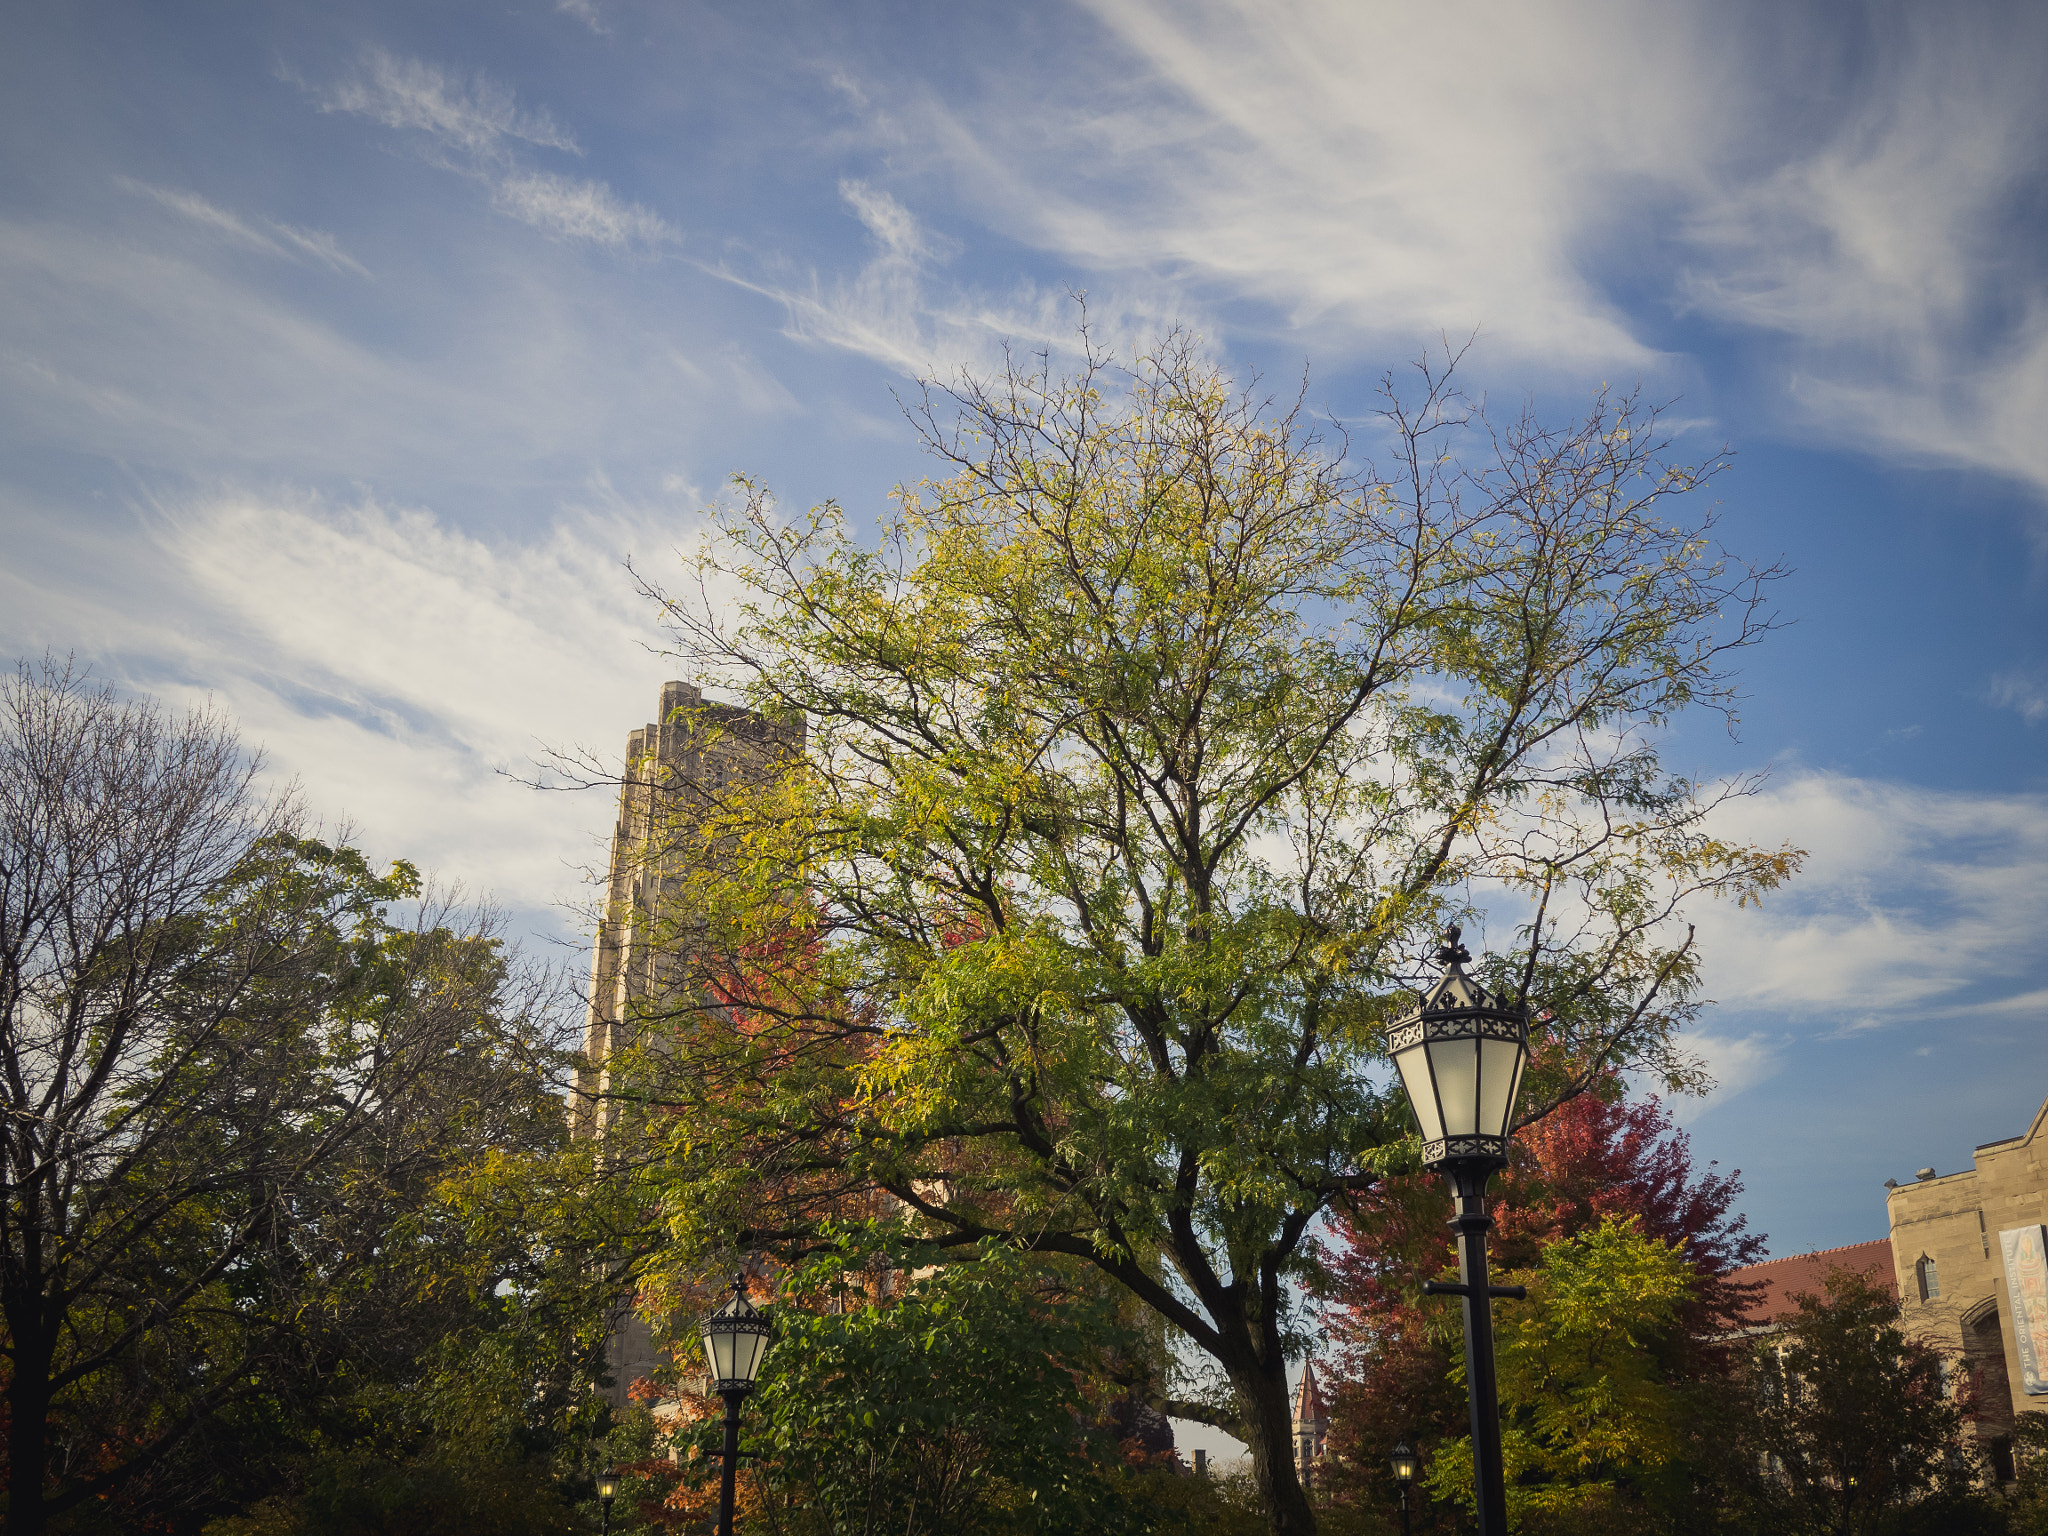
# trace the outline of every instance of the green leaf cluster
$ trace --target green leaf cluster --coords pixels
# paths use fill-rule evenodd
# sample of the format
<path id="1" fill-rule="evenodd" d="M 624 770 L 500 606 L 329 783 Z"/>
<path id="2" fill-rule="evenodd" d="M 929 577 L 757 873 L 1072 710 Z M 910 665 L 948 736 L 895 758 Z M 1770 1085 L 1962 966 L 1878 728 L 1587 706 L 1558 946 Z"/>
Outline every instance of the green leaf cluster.
<path id="1" fill-rule="evenodd" d="M 1042 1265 L 994 1251 L 975 1264 L 946 1264 L 896 1281 L 875 1296 L 874 1273 L 850 1254 L 824 1255 L 785 1279 L 775 1342 L 760 1390 L 746 1408 L 751 1441 L 764 1456 L 763 1529 L 835 1534 L 885 1529 L 926 1536 L 955 1531 L 1042 1531 L 1117 1528 L 1116 1445 L 1093 1426 L 1104 1354 L 1120 1341 L 1114 1312 Z M 716 1424 L 698 1435 L 704 1449 L 714 1448 Z"/>
<path id="2" fill-rule="evenodd" d="M 1607 1217 L 1594 1230 L 1547 1245 L 1538 1271 L 1513 1277 L 1527 1286 L 1528 1300 L 1497 1305 L 1497 1365 L 1510 1518 L 1518 1527 L 1530 1511 L 1559 1515 L 1610 1492 L 1669 1498 L 1668 1474 L 1683 1452 L 1682 1422 L 1690 1395 L 1671 1370 L 1675 1329 L 1697 1279 L 1680 1250 L 1643 1234 L 1636 1219 Z M 1471 1505 L 1473 1470 L 1470 1441 L 1447 1445 L 1431 1463 L 1426 1483 L 1434 1497 Z M 1452 1374 L 1462 1385 L 1462 1360 Z"/>

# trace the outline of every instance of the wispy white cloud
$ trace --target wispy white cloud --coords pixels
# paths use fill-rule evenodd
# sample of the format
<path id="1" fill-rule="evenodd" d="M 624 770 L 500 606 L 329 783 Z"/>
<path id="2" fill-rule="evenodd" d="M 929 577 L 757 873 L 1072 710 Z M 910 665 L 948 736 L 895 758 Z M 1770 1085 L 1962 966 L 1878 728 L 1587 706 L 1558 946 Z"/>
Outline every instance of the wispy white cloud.
<path id="1" fill-rule="evenodd" d="M 351 460 L 357 473 L 403 445 L 426 449 L 428 437 L 461 409 L 455 394 L 272 293 L 208 252 L 179 250 L 173 243 L 111 240 L 84 228 L 0 222 L 0 401 L 15 429 L 40 443 L 132 461 L 189 463 L 196 458 L 282 457 L 315 472 Z M 382 443 L 372 456 L 351 451 Z"/>
<path id="2" fill-rule="evenodd" d="M 2048 988 L 2040 988 L 1986 1001 L 1941 1010 L 1934 1016 L 1942 1018 L 1990 1018 L 2007 1017 L 2037 1019 L 2048 1017 Z"/>
<path id="3" fill-rule="evenodd" d="M 1702 313 L 1764 341 L 1774 397 L 1756 410 L 1794 433 L 1910 458 L 1984 467 L 2048 490 L 2048 268 L 2014 228 L 2038 190 L 2047 120 L 2048 12 L 1990 5 L 1827 12 L 1697 3 L 1647 8 L 1590 0 L 1543 6 L 1414 7 L 1383 0 L 1086 0 L 1109 45 L 1050 65 L 978 76 L 976 101 L 941 104 L 929 90 L 868 91 L 867 118 L 897 164 L 944 172 L 966 202 L 1004 234 L 1106 275 L 1148 274 L 1212 305 L 1252 297 L 1276 306 L 1295 333 L 1400 343 L 1484 327 L 1490 360 L 1608 376 L 1615 370 L 1683 378 L 1687 363 L 1657 350 L 1663 310 Z"/>
<path id="4" fill-rule="evenodd" d="M 2048 488 L 2048 270 L 2015 254 L 2017 211 L 2037 183 L 2048 130 L 2039 83 L 2048 61 L 2048 28 L 2009 9 L 1957 5 L 1938 14 L 1909 8 L 1870 13 L 1872 69 L 1849 109 L 1816 143 L 1753 178 L 1724 176 L 1693 204 L 1683 229 L 1699 255 L 1681 278 L 1687 300 L 1717 318 L 1783 336 L 1791 349 L 1792 399 L 1812 427 L 1891 454 L 1991 469 Z"/>
<path id="5" fill-rule="evenodd" d="M 622 200 L 603 182 L 536 172 L 509 174 L 499 181 L 493 195 L 494 206 L 520 220 L 559 238 L 585 241 L 614 248 L 667 245 L 681 239 L 678 233 L 656 214 L 642 206 Z"/>
<path id="6" fill-rule="evenodd" d="M 675 368 L 710 394 L 734 401 L 749 415 L 768 418 L 803 415 L 808 407 L 746 347 L 738 342 L 728 342 L 695 358 L 678 351 L 670 357 Z M 672 476 L 673 483 L 664 488 L 677 495 L 684 489 L 682 480 Z M 687 499 L 704 499 L 694 491 Z"/>
<path id="7" fill-rule="evenodd" d="M 2048 1016 L 2048 989 L 2041 988 L 2038 936 L 2048 925 L 2048 795 L 1969 795 L 1831 774 L 1797 773 L 1723 809 L 1716 832 L 1768 844 L 1793 843 L 1810 854 L 1804 871 L 1759 910 L 1710 904 L 1691 913 L 1706 962 L 1705 991 L 1719 1006 L 1685 1042 L 1716 1082 L 1713 1094 L 1677 1107 L 1689 1124 L 1796 1063 L 1814 1042 L 1909 1028 L 1917 1033 Z"/>
<path id="8" fill-rule="evenodd" d="M 1674 1101 L 1674 1107 L 1680 1118 L 1689 1122 L 1708 1107 L 1739 1094 L 1776 1074 L 1782 1065 L 1787 1041 L 1757 1031 L 1739 1035 L 1725 1035 L 1701 1030 L 1685 1036 L 1685 1045 L 1700 1061 L 1714 1085 L 1714 1092 L 1704 1098 Z"/>
<path id="9" fill-rule="evenodd" d="M 593 32 L 601 36 L 610 35 L 610 30 L 594 0 L 557 0 L 556 9 L 559 13 L 570 16 L 583 23 Z"/>
<path id="10" fill-rule="evenodd" d="M 2037 672 L 2013 670 L 1994 675 L 1989 684 L 1988 697 L 1993 706 L 2014 710 L 2031 726 L 2048 719 L 2048 678 Z"/>
<path id="11" fill-rule="evenodd" d="M 656 564 L 694 520 L 682 507 L 628 505 L 596 485 L 586 502 L 531 539 L 477 539 L 423 510 L 281 492 L 218 492 L 154 504 L 145 517 L 147 538 L 79 551 L 100 567 L 95 591 L 66 610 L 56 642 L 138 688 L 177 698 L 209 693 L 232 710 L 279 780 L 296 779 L 319 814 L 354 821 L 380 856 L 408 856 L 502 900 L 545 929 L 551 904 L 582 899 L 579 869 L 593 858 L 612 812 L 601 794 L 543 795 L 508 781 L 498 770 L 528 771 L 540 743 L 579 744 L 617 755 L 628 729 L 645 721 L 668 667 L 644 647 L 659 631 L 620 563 L 629 553 Z M 24 652 L 48 637 L 17 627 L 38 608 L 13 607 L 4 638 Z M 54 530 L 45 544 L 60 545 L 73 535 Z"/>
<path id="12" fill-rule="evenodd" d="M 954 254 L 952 243 L 937 241 L 899 201 L 886 191 L 855 178 L 842 178 L 838 185 L 839 195 L 877 242 L 885 260 L 915 265 Z"/>
<path id="13" fill-rule="evenodd" d="M 574 258 L 544 247 L 505 262 L 489 237 L 437 250 L 437 278 L 463 286 L 460 305 L 441 304 L 438 289 L 412 287 L 403 271 L 381 276 L 380 315 L 403 326 L 401 347 L 214 244 L 133 237 L 124 228 L 0 222 L 0 413 L 13 440 L 201 480 L 259 472 L 293 480 L 491 486 L 495 505 L 540 481 L 556 486 L 591 462 L 629 459 L 652 476 L 672 466 L 694 429 L 677 432 L 678 419 L 732 424 L 756 403 L 787 415 L 788 401 L 768 401 L 774 383 L 758 365 L 740 390 L 715 359 L 723 338 L 682 316 L 604 303 L 641 280 L 635 273 L 583 273 Z M 701 373 L 675 367 L 679 351 L 699 358 Z"/>
<path id="14" fill-rule="evenodd" d="M 1806 870 L 1760 911 L 1711 906 L 1698 914 L 1711 995 L 1730 1008 L 1770 1011 L 1829 1030 L 1854 1032 L 1973 1008 L 2002 1009 L 2034 978 L 2039 933 L 2048 928 L 2048 796 L 1971 794 L 1807 772 L 1729 806 L 1721 830 L 1766 843 L 1792 842 L 1810 851 Z"/>
<path id="15" fill-rule="evenodd" d="M 334 235 L 261 217 L 255 225 L 193 193 L 160 187 L 123 176 L 114 180 L 124 190 L 144 196 L 190 222 L 247 249 L 291 260 L 310 258 L 337 270 L 369 277 L 368 269 L 342 249 Z"/>
<path id="16" fill-rule="evenodd" d="M 557 239 L 586 242 L 615 250 L 656 247 L 678 242 L 679 233 L 654 211 L 620 196 L 603 180 L 539 171 L 520 165 L 515 151 L 521 144 L 582 155 L 580 145 L 545 110 L 521 108 L 512 92 L 479 71 L 463 77 L 426 62 L 371 50 L 359 73 L 318 94 L 322 110 L 356 113 L 393 128 L 425 133 L 441 166 L 491 185 L 493 207 Z M 583 0 L 560 7 L 602 31 L 595 8 Z"/>
<path id="17" fill-rule="evenodd" d="M 962 367 L 985 370 L 997 364 L 1006 345 L 1064 353 L 1075 349 L 1077 309 L 1073 294 L 1021 279 L 1003 294 L 951 280 L 942 268 L 957 252 L 957 244 L 932 232 L 893 195 L 862 180 L 847 177 L 838 184 L 842 202 L 872 237 L 871 255 L 851 276 L 823 277 L 814 269 L 801 278 L 776 265 L 745 270 L 730 261 L 703 265 L 715 277 L 777 301 L 786 311 L 785 334 L 800 340 L 862 354 L 909 378 L 948 377 Z M 1089 314 L 1098 337 L 1124 349 L 1188 315 L 1188 308 L 1150 284 L 1134 283 L 1089 299 Z"/>
<path id="18" fill-rule="evenodd" d="M 581 155 L 582 151 L 571 134 L 544 110 L 520 108 L 513 91 L 478 70 L 464 75 L 418 59 L 402 58 L 380 49 L 370 49 L 356 72 L 316 94 L 322 110 L 362 115 L 393 129 L 423 132 L 440 141 L 472 153 L 501 150 L 511 140 Z"/>
<path id="19" fill-rule="evenodd" d="M 1090 7 L 1121 48 L 1055 86 L 1056 103 L 1026 106 L 1025 94 L 1048 86 L 1035 78 L 980 110 L 932 111 L 905 139 L 952 164 L 963 192 L 1003 231 L 1097 269 L 1154 271 L 1205 292 L 1269 299 L 1297 326 L 1414 338 L 1484 325 L 1507 354 L 1574 364 L 1646 366 L 1655 357 L 1581 260 L 1620 199 L 1673 167 L 1693 166 L 1712 131 L 1723 67 L 1704 21 L 1675 8 L 1633 13 L 1623 27 L 1610 6 L 1429 8 L 1314 0 L 1278 8 L 1243 0 L 1094 0 Z M 1643 69 L 1645 56 L 1686 58 L 1684 71 Z"/>

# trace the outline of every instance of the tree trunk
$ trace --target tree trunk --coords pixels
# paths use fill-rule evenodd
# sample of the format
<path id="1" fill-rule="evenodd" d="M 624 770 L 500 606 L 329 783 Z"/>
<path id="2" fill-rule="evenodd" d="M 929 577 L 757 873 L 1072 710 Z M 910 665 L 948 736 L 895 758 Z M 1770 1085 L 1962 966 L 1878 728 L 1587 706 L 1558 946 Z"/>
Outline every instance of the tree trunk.
<path id="1" fill-rule="evenodd" d="M 31 1330 L 28 1337 L 17 1331 L 14 1341 L 13 1375 L 6 1392 L 9 1413 L 6 1536 L 41 1536 L 48 1520 L 44 1501 L 48 1451 L 49 1379 L 52 1350 L 39 1334 Z"/>
<path id="2" fill-rule="evenodd" d="M 1317 1518 L 1298 1475 L 1294 1454 L 1292 1407 L 1288 1391 L 1284 1356 L 1275 1350 L 1268 1360 L 1248 1360 L 1242 1368 L 1227 1371 L 1239 1402 L 1251 1452 L 1254 1481 L 1267 1514 L 1269 1531 L 1275 1536 L 1316 1536 Z"/>

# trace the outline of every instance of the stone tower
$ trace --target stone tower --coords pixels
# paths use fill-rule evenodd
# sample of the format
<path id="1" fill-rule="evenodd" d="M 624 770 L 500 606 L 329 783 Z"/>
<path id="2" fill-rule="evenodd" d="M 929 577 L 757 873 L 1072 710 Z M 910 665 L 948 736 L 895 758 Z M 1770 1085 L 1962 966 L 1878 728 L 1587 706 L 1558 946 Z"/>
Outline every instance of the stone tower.
<path id="1" fill-rule="evenodd" d="M 1328 1412 L 1311 1359 L 1305 1361 L 1293 1411 L 1293 1432 L 1297 1470 L 1305 1487 L 1313 1484 L 1318 1466 L 1327 1456 Z"/>
<path id="2" fill-rule="evenodd" d="M 617 1122 L 617 1106 L 609 1099 L 611 1058 L 630 1045 L 638 1020 L 678 990 L 678 965 L 650 940 L 649 921 L 660 914 L 672 935 L 679 914 L 667 909 L 676 894 L 679 855 L 668 839 L 674 812 L 723 796 L 737 785 L 763 778 L 778 757 L 802 751 L 805 733 L 801 720 L 784 725 L 734 706 L 705 702 L 696 686 L 672 680 L 661 687 L 656 721 L 629 733 L 602 911 L 595 937 L 584 1055 L 572 1110 L 572 1133 L 580 1139 L 602 1138 Z M 623 1407 L 634 1380 L 649 1375 L 660 1362 L 652 1330 L 635 1312 L 625 1310 L 606 1348 L 613 1385 L 605 1395 Z"/>
<path id="3" fill-rule="evenodd" d="M 580 1138 L 603 1134 L 615 1117 L 606 1100 L 609 1058 L 628 1045 L 636 1011 L 659 1003 L 673 983 L 662 955 L 648 940 L 648 921 L 661 911 L 674 886 L 675 855 L 666 838 L 670 812 L 727 792 L 730 786 L 763 776 L 776 757 L 803 750 L 805 732 L 800 720 L 786 727 L 735 706 L 704 702 L 698 689 L 679 680 L 662 685 L 656 722 L 630 732 L 601 917 L 595 939 L 583 1067 L 576 1097 L 575 1132 Z"/>

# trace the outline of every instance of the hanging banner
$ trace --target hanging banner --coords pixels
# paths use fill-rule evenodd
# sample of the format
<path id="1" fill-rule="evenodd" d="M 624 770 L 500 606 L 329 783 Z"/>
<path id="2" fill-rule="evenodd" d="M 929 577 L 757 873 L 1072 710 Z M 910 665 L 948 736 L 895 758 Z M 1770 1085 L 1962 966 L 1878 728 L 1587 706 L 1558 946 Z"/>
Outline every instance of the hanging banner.
<path id="1" fill-rule="evenodd" d="M 2031 1395 L 2048 1394 L 2048 1232 L 2039 1224 L 1999 1232 L 2024 1392 Z"/>

